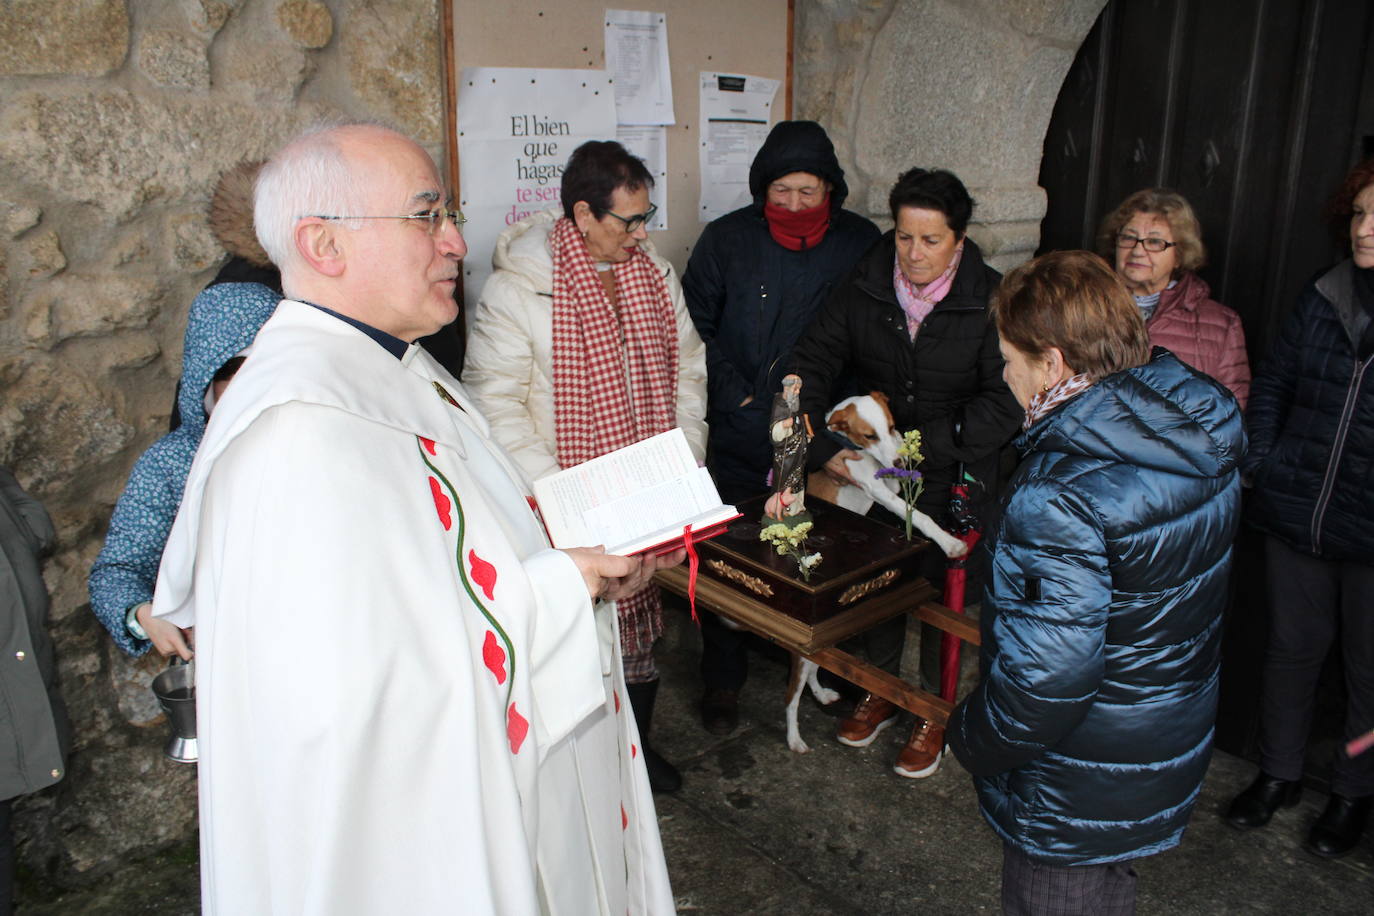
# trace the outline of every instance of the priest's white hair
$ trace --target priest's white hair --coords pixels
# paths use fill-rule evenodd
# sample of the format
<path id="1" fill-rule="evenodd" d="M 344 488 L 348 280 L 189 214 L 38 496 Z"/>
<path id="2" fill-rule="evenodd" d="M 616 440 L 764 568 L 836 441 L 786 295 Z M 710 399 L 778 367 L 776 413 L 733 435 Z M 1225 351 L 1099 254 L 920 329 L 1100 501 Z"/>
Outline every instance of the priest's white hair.
<path id="1" fill-rule="evenodd" d="M 264 250 L 285 276 L 302 266 L 294 240 L 295 227 L 300 219 L 311 216 L 342 216 L 361 215 L 360 206 L 364 199 L 365 176 L 354 174 L 338 141 L 340 132 L 355 128 L 393 129 L 388 125 L 366 122 L 318 123 L 290 141 L 266 162 L 257 177 L 254 193 L 254 223 L 256 235 Z"/>

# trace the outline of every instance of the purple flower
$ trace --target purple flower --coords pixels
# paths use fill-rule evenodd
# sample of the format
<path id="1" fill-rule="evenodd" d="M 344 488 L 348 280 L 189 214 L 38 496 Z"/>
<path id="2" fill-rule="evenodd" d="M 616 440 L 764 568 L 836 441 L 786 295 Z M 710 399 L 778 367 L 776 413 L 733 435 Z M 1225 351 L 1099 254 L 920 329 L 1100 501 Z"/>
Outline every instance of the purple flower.
<path id="1" fill-rule="evenodd" d="M 888 478 L 895 478 L 913 481 L 922 479 L 922 474 L 917 470 L 898 467 L 880 468 L 874 475 L 877 479 Z"/>

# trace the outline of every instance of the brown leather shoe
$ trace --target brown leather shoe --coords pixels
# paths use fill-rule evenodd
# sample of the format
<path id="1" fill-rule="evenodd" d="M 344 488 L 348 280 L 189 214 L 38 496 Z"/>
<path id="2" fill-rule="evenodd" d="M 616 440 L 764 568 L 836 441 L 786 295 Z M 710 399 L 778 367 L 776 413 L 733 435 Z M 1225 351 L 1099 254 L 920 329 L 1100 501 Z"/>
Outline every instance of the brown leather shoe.
<path id="1" fill-rule="evenodd" d="M 892 703 L 868 692 L 860 701 L 850 715 L 839 723 L 836 737 L 840 743 L 853 747 L 865 747 L 872 743 L 878 734 L 896 721 L 898 713 L 897 707 Z"/>
<path id="2" fill-rule="evenodd" d="M 909 778 L 924 778 L 932 775 L 938 770 L 945 745 L 945 728 L 935 725 L 924 719 L 917 719 L 916 725 L 908 742 L 901 751 L 894 766 L 894 772 L 901 776 Z"/>

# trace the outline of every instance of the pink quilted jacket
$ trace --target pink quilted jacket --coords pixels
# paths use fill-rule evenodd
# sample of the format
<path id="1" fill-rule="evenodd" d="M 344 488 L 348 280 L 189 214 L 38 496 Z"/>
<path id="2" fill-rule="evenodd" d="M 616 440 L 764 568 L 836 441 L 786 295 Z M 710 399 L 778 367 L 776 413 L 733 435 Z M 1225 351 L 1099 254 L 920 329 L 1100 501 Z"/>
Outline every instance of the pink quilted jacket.
<path id="1" fill-rule="evenodd" d="M 1243 410 L 1247 403 L 1251 378 L 1241 320 L 1235 311 L 1209 298 L 1210 289 L 1207 283 L 1192 272 L 1182 272 L 1174 288 L 1164 290 L 1155 311 L 1146 325 L 1152 345 L 1166 348 L 1188 365 L 1211 376 L 1231 390 Z"/>

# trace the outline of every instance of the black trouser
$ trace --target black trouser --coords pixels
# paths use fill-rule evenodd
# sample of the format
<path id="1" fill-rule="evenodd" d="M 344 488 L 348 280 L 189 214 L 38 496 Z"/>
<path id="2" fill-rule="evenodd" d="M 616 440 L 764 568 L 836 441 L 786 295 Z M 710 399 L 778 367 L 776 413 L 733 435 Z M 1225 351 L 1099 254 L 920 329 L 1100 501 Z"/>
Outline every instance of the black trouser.
<path id="1" fill-rule="evenodd" d="M 1262 701 L 1261 766 L 1271 776 L 1292 781 L 1301 778 L 1320 671 L 1332 643 L 1339 638 L 1348 697 L 1342 741 L 1333 770 L 1332 791 L 1353 799 L 1374 794 L 1374 752 L 1367 752 L 1351 760 L 1344 751 L 1344 743 L 1374 727 L 1374 567 L 1357 563 L 1324 560 L 1296 551 L 1274 537 L 1266 537 L 1267 576 L 1272 598 L 1270 636 L 1265 661 Z"/>
<path id="2" fill-rule="evenodd" d="M 12 811 L 13 799 L 0 800 L 0 916 L 8 916 L 12 913 L 15 870 L 15 853 L 12 832 Z"/>
<path id="3" fill-rule="evenodd" d="M 1009 916 L 1131 916 L 1136 912 L 1135 904 L 1137 877 L 1131 861 L 1092 865 L 1057 865 L 1033 860 L 1005 843 L 1001 896 L 1003 912 Z"/>

